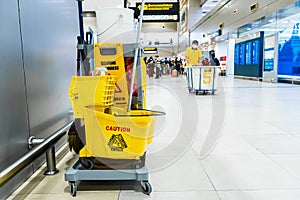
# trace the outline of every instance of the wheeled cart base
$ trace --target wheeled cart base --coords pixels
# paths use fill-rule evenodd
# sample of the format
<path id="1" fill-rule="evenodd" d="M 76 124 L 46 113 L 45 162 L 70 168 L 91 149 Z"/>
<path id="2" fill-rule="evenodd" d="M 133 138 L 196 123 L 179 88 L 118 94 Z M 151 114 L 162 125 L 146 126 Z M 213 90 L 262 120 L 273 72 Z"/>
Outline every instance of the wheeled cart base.
<path id="1" fill-rule="evenodd" d="M 152 189 L 151 185 L 148 181 L 148 168 L 144 167 L 137 169 L 116 170 L 96 169 L 91 170 L 81 169 L 81 163 L 78 161 L 70 168 L 66 171 L 65 176 L 65 181 L 68 181 L 70 185 L 70 192 L 72 196 L 76 196 L 77 190 L 77 188 L 76 181 L 83 180 L 125 180 L 132 180 L 139 181 L 141 184 L 142 189 L 144 194 L 150 195 L 152 191 Z"/>
<path id="2" fill-rule="evenodd" d="M 189 89 L 189 93 L 194 93 L 197 95 L 203 94 L 202 95 L 210 94 L 214 95 L 217 90 L 216 89 L 210 90 L 198 90 L 190 89 L 189 87 L 188 91 Z"/>

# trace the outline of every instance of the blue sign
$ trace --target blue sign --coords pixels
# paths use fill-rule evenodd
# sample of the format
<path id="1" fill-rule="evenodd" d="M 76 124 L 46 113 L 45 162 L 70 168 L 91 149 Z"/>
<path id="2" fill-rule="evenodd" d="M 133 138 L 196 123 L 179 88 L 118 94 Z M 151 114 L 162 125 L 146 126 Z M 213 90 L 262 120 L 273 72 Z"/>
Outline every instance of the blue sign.
<path id="1" fill-rule="evenodd" d="M 239 44 L 236 44 L 235 47 L 235 60 L 234 61 L 236 65 L 239 65 L 239 47 L 240 49 Z"/>
<path id="2" fill-rule="evenodd" d="M 267 48 L 269 49 L 265 49 L 264 52 L 265 55 L 264 58 L 265 56 L 264 61 L 264 71 L 272 71 L 274 68 L 274 57 L 275 49 L 273 48 Z"/>
<path id="3" fill-rule="evenodd" d="M 252 64 L 252 41 L 250 41 L 246 43 L 246 64 L 248 65 Z"/>
<path id="4" fill-rule="evenodd" d="M 274 68 L 274 59 L 265 59 L 264 62 L 264 71 L 272 71 Z"/>
<path id="5" fill-rule="evenodd" d="M 292 32 L 288 29 L 282 31 L 279 35 L 279 44 L 278 49 L 279 47 L 278 56 L 278 75 L 285 75 L 300 76 L 300 34 L 299 36 L 300 30 L 299 32 L 300 26 L 300 22 L 298 22 L 293 25 L 293 29 Z"/>
<path id="6" fill-rule="evenodd" d="M 254 40 L 252 44 L 253 45 L 252 54 L 253 52 L 252 59 L 252 64 L 259 64 L 259 60 L 260 48 L 260 41 L 258 40 Z"/>
<path id="7" fill-rule="evenodd" d="M 240 65 L 244 65 L 245 63 L 245 43 L 241 43 L 240 45 L 239 52 L 240 52 L 239 57 L 239 63 Z"/>

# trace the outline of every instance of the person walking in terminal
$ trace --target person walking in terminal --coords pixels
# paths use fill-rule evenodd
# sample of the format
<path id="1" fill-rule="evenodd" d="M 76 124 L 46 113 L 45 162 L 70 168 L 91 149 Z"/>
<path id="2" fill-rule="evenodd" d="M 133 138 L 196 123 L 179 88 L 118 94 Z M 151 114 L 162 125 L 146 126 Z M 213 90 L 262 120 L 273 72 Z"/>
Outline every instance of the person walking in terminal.
<path id="1" fill-rule="evenodd" d="M 191 47 L 187 48 L 185 55 L 186 56 L 187 66 L 199 65 L 201 64 L 202 54 L 202 53 L 198 46 L 199 44 L 197 40 L 194 40 Z"/>
<path id="2" fill-rule="evenodd" d="M 207 57 L 203 60 L 202 61 L 202 65 L 205 66 L 209 66 L 210 64 L 208 58 Z"/>
<path id="3" fill-rule="evenodd" d="M 210 66 L 220 66 L 220 62 L 219 61 L 215 56 L 215 54 L 213 54 L 212 53 L 211 58 L 209 62 Z"/>
<path id="4" fill-rule="evenodd" d="M 181 73 L 181 70 L 182 62 L 180 57 L 176 57 L 175 62 L 175 69 L 179 72 L 177 73 Z"/>

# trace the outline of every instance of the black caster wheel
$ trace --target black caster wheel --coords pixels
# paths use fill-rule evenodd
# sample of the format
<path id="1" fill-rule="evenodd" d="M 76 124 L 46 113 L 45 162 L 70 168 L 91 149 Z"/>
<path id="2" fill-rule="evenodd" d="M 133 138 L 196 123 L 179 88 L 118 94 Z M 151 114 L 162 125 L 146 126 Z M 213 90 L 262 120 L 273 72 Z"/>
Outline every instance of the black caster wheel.
<path id="1" fill-rule="evenodd" d="M 76 182 L 70 182 L 70 192 L 73 197 L 75 197 L 77 192 L 77 187 L 75 183 Z"/>
<path id="2" fill-rule="evenodd" d="M 88 158 L 80 158 L 80 162 L 83 168 L 83 169 L 88 170 L 90 170 L 94 168 L 94 163 L 92 159 Z"/>
<path id="3" fill-rule="evenodd" d="M 142 181 L 141 184 L 143 191 L 144 194 L 149 195 L 150 195 L 151 191 L 152 193 L 152 188 L 151 184 L 147 181 Z"/>

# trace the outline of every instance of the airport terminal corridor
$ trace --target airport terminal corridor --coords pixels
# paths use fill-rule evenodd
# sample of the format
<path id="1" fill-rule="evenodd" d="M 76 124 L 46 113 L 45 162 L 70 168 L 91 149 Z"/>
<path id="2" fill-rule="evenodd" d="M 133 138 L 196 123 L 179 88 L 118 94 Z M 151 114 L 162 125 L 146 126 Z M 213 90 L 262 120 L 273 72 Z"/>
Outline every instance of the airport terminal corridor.
<path id="1" fill-rule="evenodd" d="M 71 197 L 68 184 L 64 179 L 64 173 L 79 157 L 72 152 L 68 152 L 67 144 L 57 155 L 59 173 L 48 178 L 43 175 L 44 165 L 17 190 L 8 199 L 12 200 L 27 199 L 72 199 L 135 200 L 147 199 L 164 200 L 182 199 L 197 200 L 263 200 L 267 199 L 278 200 L 293 200 L 300 195 L 300 134 L 298 125 L 300 116 L 300 86 L 278 83 L 268 83 L 238 79 L 230 77 L 218 77 L 216 94 L 197 95 L 188 92 L 186 78 L 183 74 L 178 77 L 172 77 L 168 75 L 159 79 L 147 78 L 147 108 L 156 109 L 162 108 L 167 114 L 160 119 L 154 133 L 154 140 L 147 150 L 146 164 L 149 170 L 153 191 L 149 197 L 141 192 L 140 186 L 133 181 L 82 181 L 78 183 L 77 197 Z M 220 136 L 213 151 L 207 156 L 200 154 L 207 134 L 211 130 L 211 125 L 220 126 Z M 216 111 L 218 116 L 223 116 L 216 121 L 212 121 L 213 115 Z M 189 116 L 186 116 L 184 110 L 188 110 Z"/>
<path id="2" fill-rule="evenodd" d="M 19 200 L 77 199 L 120 200 L 297 200 L 300 193 L 300 0 L 264 0 L 248 1 L 226 0 L 88 0 L 16 0 L 12 1 L 0 1 L 0 36 L 1 40 L 0 63 L 0 199 Z"/>

